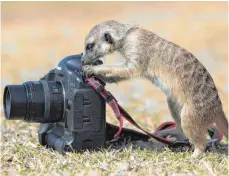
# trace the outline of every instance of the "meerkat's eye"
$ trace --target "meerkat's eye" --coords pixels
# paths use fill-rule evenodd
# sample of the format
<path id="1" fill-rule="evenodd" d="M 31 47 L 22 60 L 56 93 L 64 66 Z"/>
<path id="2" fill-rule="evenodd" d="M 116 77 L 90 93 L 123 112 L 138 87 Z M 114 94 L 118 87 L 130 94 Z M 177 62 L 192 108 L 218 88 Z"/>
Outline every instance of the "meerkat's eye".
<path id="1" fill-rule="evenodd" d="M 94 47 L 94 43 L 91 43 L 86 45 L 86 50 L 90 50 Z"/>
<path id="2" fill-rule="evenodd" d="M 113 43 L 112 39 L 110 35 L 111 34 L 105 33 L 104 36 L 105 41 L 111 44 Z"/>

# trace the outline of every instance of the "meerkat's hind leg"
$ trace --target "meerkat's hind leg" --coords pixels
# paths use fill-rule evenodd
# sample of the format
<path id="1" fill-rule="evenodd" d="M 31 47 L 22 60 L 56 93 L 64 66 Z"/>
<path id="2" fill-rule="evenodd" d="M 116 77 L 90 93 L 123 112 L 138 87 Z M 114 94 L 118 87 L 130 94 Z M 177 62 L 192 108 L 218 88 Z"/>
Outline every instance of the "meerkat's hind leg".
<path id="1" fill-rule="evenodd" d="M 172 117 L 176 123 L 176 128 L 181 132 L 182 132 L 181 123 L 181 117 L 180 115 L 182 107 L 175 98 L 167 97 L 167 101 L 170 112 L 170 113 Z"/>
<path id="2" fill-rule="evenodd" d="M 228 121 L 225 114 L 221 108 L 218 110 L 218 112 L 215 116 L 214 120 L 216 128 L 218 128 L 224 135 L 228 140 Z"/>
<path id="3" fill-rule="evenodd" d="M 195 111 L 184 106 L 182 109 L 181 116 L 181 125 L 183 130 L 185 134 L 188 138 L 190 143 L 193 144 L 194 148 L 194 153 L 192 154 L 192 158 L 196 158 L 200 156 L 205 151 L 207 139 L 206 134 L 207 136 L 207 130 L 210 125 L 208 125 L 212 122 L 207 122 L 205 121 L 205 124 L 202 124 L 204 116 L 203 118 L 200 113 L 192 113 Z M 206 124 L 206 123 L 210 123 L 208 124 Z"/>
<path id="4" fill-rule="evenodd" d="M 167 99 L 168 106 L 170 111 L 170 113 L 176 124 L 176 128 L 164 130 L 159 131 L 155 133 L 156 135 L 163 136 L 168 136 L 175 137 L 177 141 L 178 140 L 182 141 L 187 139 L 187 138 L 183 132 L 181 126 L 181 119 L 180 114 L 182 107 L 175 99 L 168 96 Z"/>

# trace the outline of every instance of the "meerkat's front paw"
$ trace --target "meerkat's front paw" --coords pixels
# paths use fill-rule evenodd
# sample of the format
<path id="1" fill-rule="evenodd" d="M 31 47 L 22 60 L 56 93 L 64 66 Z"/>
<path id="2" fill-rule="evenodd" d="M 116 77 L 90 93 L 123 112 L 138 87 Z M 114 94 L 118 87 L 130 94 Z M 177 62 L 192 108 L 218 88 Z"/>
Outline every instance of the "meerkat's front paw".
<path id="1" fill-rule="evenodd" d="M 95 75 L 95 68 L 94 67 L 96 66 L 87 65 L 86 64 L 83 68 L 84 75 L 87 77 L 91 77 L 91 76 Z"/>
<path id="2" fill-rule="evenodd" d="M 95 76 L 99 76 L 103 77 L 105 75 L 101 72 L 103 71 L 100 71 L 99 66 L 97 66 L 85 65 L 83 68 L 84 75 L 87 77 L 90 77 L 94 75 Z"/>

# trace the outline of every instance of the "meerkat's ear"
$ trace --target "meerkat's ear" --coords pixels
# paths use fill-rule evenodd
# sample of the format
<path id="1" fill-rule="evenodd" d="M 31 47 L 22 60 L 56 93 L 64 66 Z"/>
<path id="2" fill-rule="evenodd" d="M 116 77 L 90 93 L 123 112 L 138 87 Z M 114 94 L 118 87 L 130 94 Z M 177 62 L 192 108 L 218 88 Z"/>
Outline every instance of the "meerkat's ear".
<path id="1" fill-rule="evenodd" d="M 112 44 L 113 44 L 113 39 L 109 33 L 105 33 L 104 35 L 104 39 L 107 43 Z"/>
<path id="2" fill-rule="evenodd" d="M 140 25 L 133 24 L 132 23 L 124 25 L 126 26 L 126 30 L 128 31 L 130 29 L 138 27 Z"/>

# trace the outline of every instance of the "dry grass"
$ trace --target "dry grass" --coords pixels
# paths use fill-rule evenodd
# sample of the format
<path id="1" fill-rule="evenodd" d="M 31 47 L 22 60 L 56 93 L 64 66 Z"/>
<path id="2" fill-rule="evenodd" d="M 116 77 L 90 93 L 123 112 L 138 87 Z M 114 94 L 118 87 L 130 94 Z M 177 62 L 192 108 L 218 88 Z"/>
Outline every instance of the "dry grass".
<path id="1" fill-rule="evenodd" d="M 67 153 L 66 155 L 62 155 L 50 149 L 47 149 L 39 144 L 36 134 L 37 125 L 32 124 L 28 125 L 27 123 L 18 121 L 16 122 L 11 122 L 3 120 L 2 125 L 1 162 L 1 174 L 4 175 L 71 175 L 140 175 L 218 175 L 222 176 L 228 174 L 227 145 L 222 145 L 214 152 L 205 153 L 199 160 L 193 160 L 190 158 L 191 152 L 187 150 L 183 152 L 176 152 L 166 148 L 161 151 L 147 149 L 133 148 L 131 146 L 118 149 L 102 149 L 96 152 L 91 152 L 87 151 L 83 153 Z"/>

